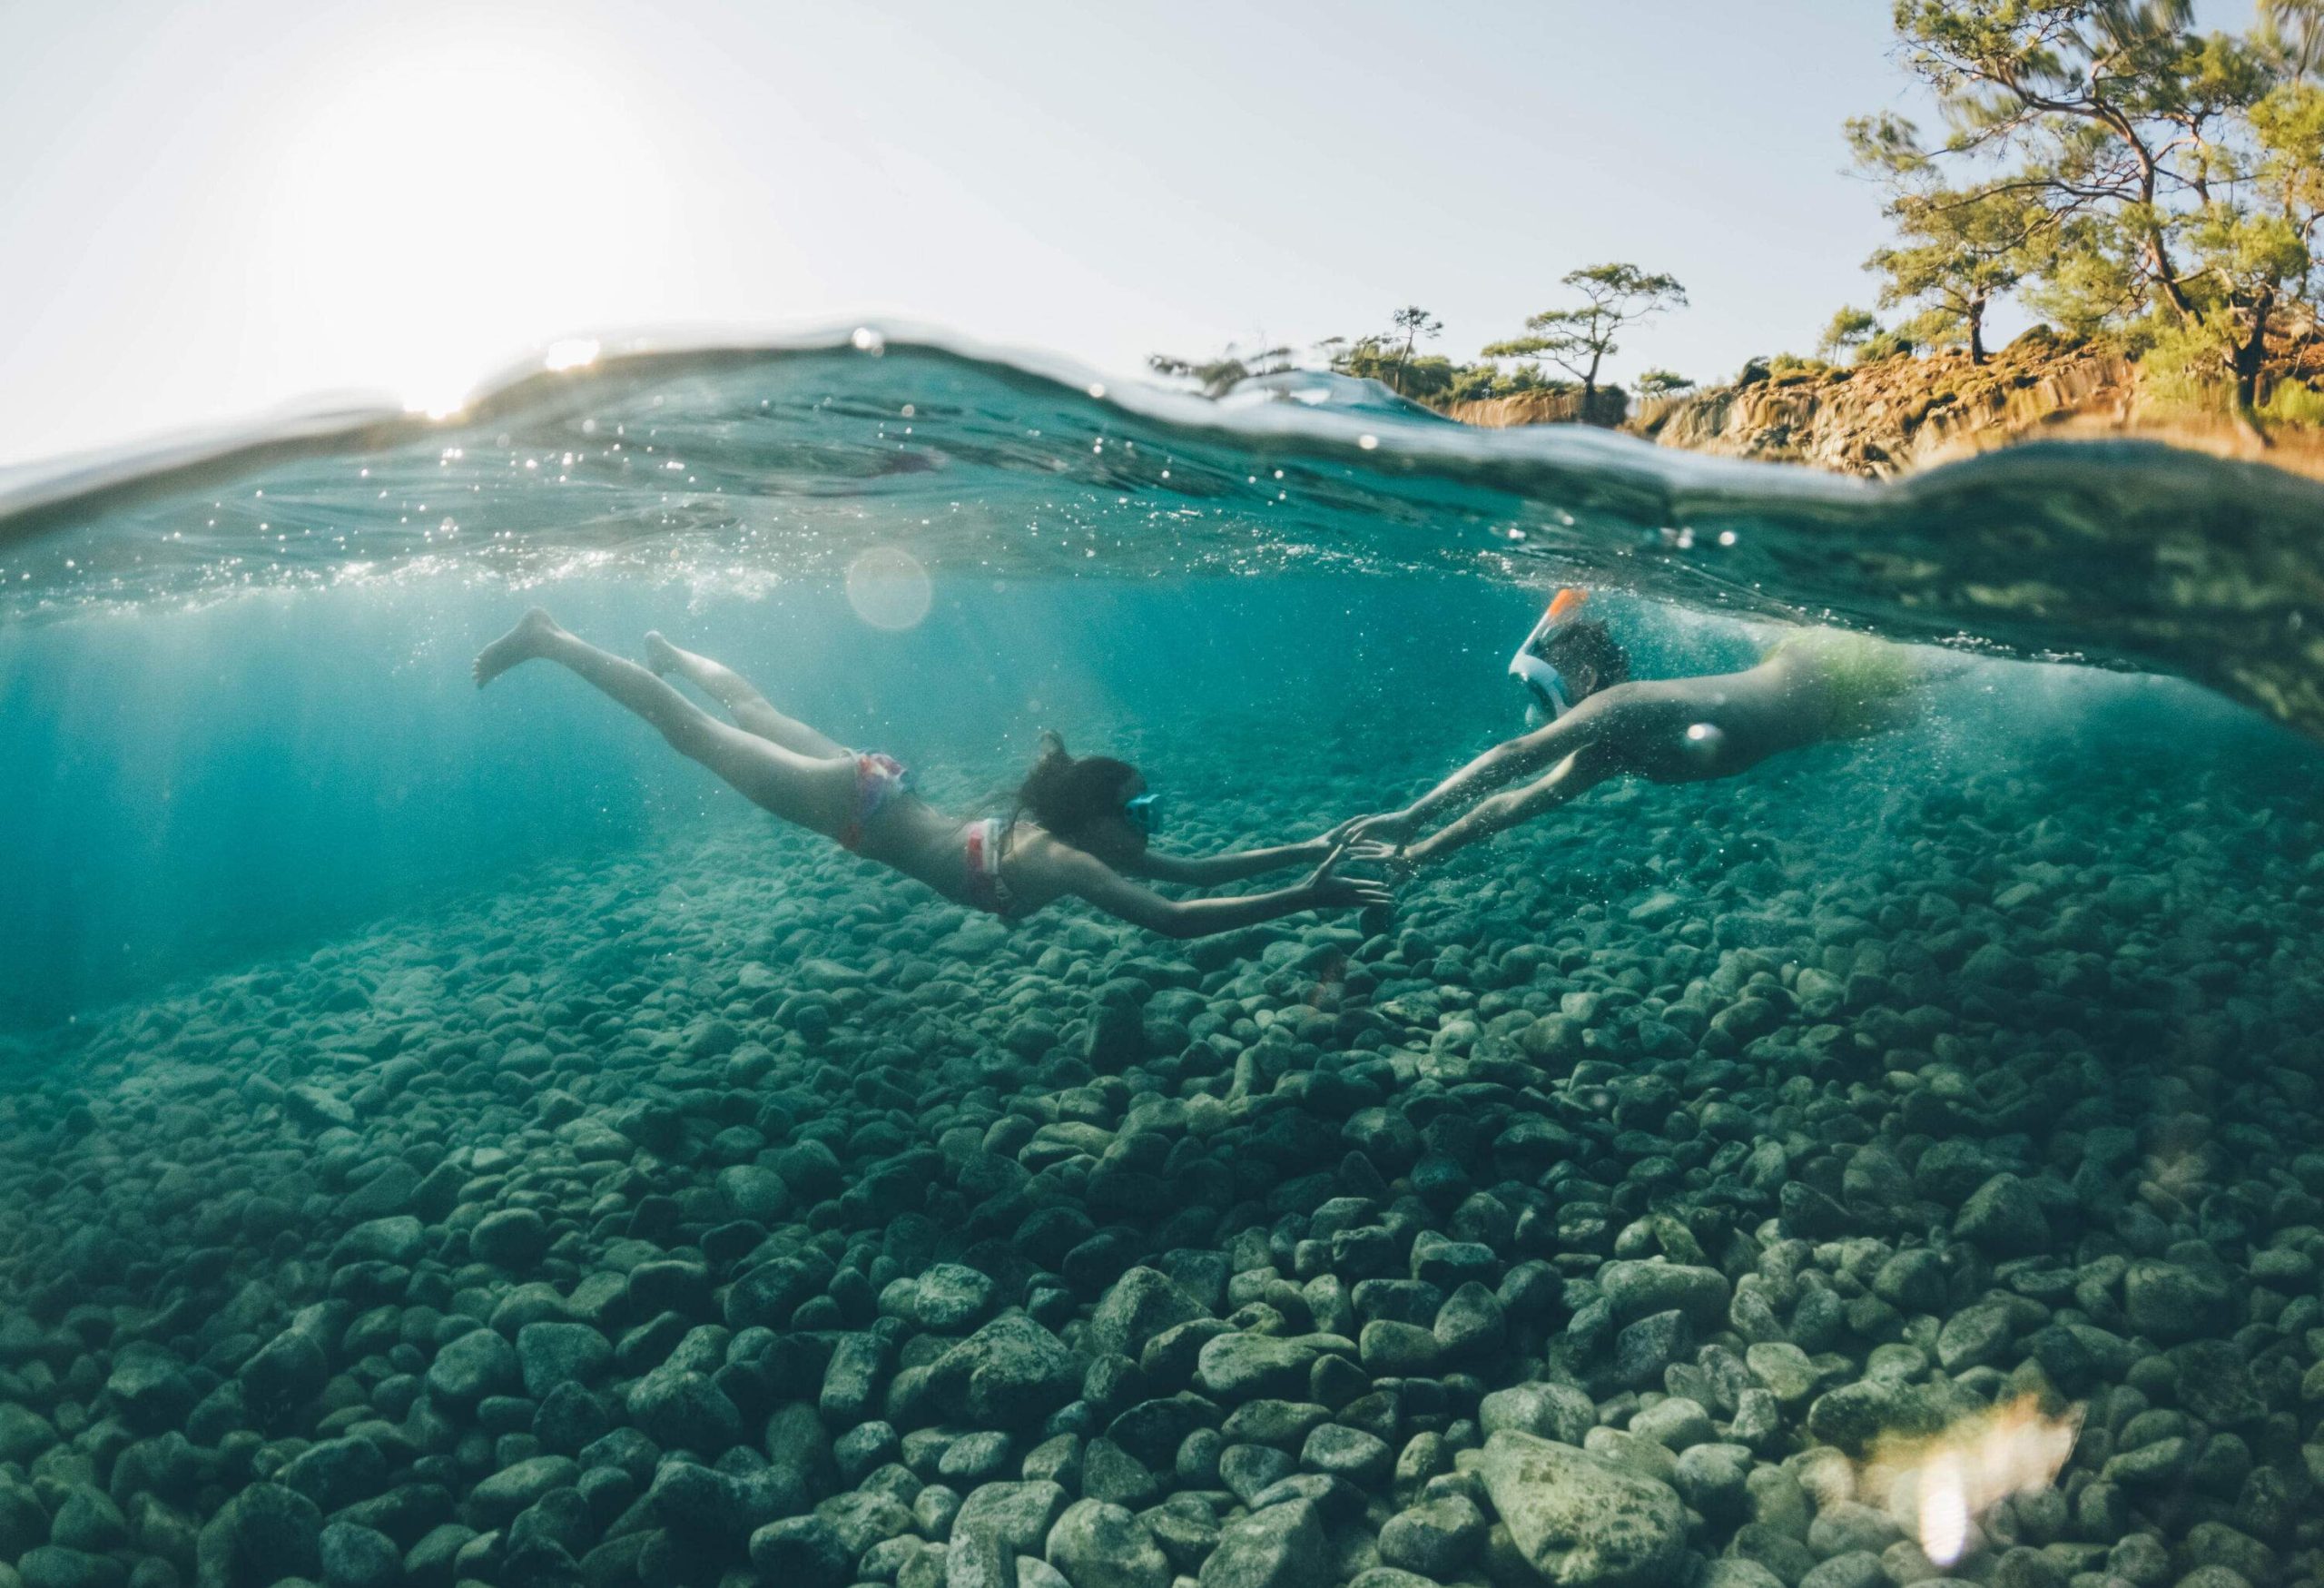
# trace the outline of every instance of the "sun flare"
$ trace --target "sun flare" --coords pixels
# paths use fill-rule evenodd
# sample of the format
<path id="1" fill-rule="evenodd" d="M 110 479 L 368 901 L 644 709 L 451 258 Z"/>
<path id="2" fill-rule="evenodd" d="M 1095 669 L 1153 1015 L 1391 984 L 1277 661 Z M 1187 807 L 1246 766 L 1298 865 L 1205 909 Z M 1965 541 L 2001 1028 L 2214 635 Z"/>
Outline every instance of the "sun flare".
<path id="1" fill-rule="evenodd" d="M 527 38 L 478 36 L 418 54 L 358 64 L 330 93 L 284 122 L 279 139 L 280 168 L 267 205 L 281 293 L 290 307 L 412 411 L 440 418 L 464 407 L 479 380 L 526 348 L 552 341 L 548 367 L 575 369 L 595 359 L 596 343 L 563 334 L 624 314 L 635 287 L 651 277 L 665 192 L 649 119 L 636 115 L 612 74 Z"/>

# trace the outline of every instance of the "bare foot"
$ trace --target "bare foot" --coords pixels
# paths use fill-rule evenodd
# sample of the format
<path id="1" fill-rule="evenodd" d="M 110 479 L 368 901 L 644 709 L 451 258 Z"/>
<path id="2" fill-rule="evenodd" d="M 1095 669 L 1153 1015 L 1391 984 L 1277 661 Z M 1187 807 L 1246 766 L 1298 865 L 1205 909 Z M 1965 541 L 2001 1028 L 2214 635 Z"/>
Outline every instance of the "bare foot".
<path id="1" fill-rule="evenodd" d="M 562 632 L 544 607 L 530 608 L 509 632 L 485 647 L 476 657 L 472 670 L 477 686 L 481 688 L 510 667 L 540 655 L 546 641 Z"/>
<path id="2" fill-rule="evenodd" d="M 682 654 L 657 631 L 649 631 L 645 637 L 645 666 L 657 676 L 662 676 L 679 666 Z"/>

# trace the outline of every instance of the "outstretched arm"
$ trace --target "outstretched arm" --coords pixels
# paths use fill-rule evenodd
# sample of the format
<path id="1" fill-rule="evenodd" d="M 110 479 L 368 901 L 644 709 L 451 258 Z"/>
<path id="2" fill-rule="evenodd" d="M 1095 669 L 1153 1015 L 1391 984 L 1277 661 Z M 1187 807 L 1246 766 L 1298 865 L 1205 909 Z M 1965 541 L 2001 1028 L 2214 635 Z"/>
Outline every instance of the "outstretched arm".
<path id="1" fill-rule="evenodd" d="M 1150 851 L 1121 867 L 1129 873 L 1163 882 L 1209 887 L 1296 865 L 1314 866 L 1325 859 L 1335 846 L 1340 833 L 1337 828 L 1331 833 L 1302 843 L 1203 856 L 1175 855 Z M 1350 859 L 1384 858 L 1378 855 L 1355 853 Z"/>
<path id="2" fill-rule="evenodd" d="M 1620 769 L 1614 757 L 1594 747 L 1567 756 L 1546 775 L 1529 784 L 1505 789 L 1480 802 L 1464 815 L 1405 850 L 1403 861 L 1415 866 L 1439 861 L 1460 849 L 1490 837 L 1550 811 L 1591 788 Z"/>
<path id="3" fill-rule="evenodd" d="M 1406 836 L 1445 810 L 1561 762 L 1601 741 L 1612 717 L 1604 695 L 1594 696 L 1560 719 L 1538 730 L 1501 744 L 1477 756 L 1404 810 L 1373 818 L 1356 828 L 1364 836 Z"/>
<path id="4" fill-rule="evenodd" d="M 1198 938 L 1260 923 L 1306 910 L 1359 908 L 1389 902 L 1391 897 L 1384 883 L 1337 876 L 1335 869 L 1346 853 L 1344 846 L 1334 850 L 1307 879 L 1294 886 L 1252 895 L 1177 901 L 1154 893 L 1089 855 L 1076 852 L 1059 860 L 1061 888 L 1108 913 L 1139 927 L 1177 939 Z"/>

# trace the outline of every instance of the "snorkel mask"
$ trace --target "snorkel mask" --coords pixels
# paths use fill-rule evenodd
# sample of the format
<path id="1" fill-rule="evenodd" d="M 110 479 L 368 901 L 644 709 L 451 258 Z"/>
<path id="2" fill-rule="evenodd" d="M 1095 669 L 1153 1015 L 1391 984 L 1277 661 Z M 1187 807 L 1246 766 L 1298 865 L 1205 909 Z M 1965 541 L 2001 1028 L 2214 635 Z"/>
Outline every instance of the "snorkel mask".
<path id="1" fill-rule="evenodd" d="M 1150 839 L 1157 833 L 1162 824 L 1157 795 L 1149 792 L 1128 800 L 1123 806 L 1123 815 L 1140 833 Z"/>
<path id="2" fill-rule="evenodd" d="M 1559 632 L 1575 620 L 1587 597 L 1585 591 L 1571 587 L 1561 589 L 1512 658 L 1508 672 L 1525 685 L 1534 701 L 1529 717 L 1536 714 L 1551 723 L 1573 708 L 1571 692 L 1561 672 L 1541 654 Z"/>

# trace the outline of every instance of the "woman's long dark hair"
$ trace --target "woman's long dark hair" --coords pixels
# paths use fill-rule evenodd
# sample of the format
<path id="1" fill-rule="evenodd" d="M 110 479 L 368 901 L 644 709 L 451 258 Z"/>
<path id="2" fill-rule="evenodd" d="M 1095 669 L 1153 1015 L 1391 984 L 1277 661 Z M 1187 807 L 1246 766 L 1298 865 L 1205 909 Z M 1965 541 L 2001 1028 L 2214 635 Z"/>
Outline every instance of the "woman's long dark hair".
<path id="1" fill-rule="evenodd" d="M 1108 756 L 1076 757 L 1068 753 L 1059 735 L 1044 730 L 1035 763 L 1018 791 L 1011 817 L 1028 814 L 1045 830 L 1069 842 L 1098 822 L 1122 810 L 1124 791 L 1138 774 L 1132 764 Z"/>
<path id="2" fill-rule="evenodd" d="M 1628 680 L 1630 673 L 1628 652 L 1613 638 L 1604 624 L 1594 619 L 1573 622 L 1557 632 L 1536 651 L 1569 677 L 1577 668 L 1589 667 L 1593 676 L 1591 693 Z"/>

